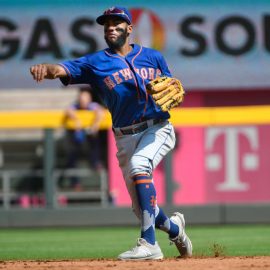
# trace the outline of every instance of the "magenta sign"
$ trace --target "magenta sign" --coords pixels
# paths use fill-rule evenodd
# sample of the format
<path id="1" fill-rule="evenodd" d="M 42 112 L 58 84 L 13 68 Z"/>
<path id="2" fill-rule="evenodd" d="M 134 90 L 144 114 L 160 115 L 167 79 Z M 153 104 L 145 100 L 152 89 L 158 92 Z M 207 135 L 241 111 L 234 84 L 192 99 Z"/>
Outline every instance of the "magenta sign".
<path id="1" fill-rule="evenodd" d="M 205 184 L 206 192 L 206 202 L 263 202 L 270 201 L 270 146 L 269 142 L 270 134 L 270 126 L 235 126 L 233 127 L 222 127 L 208 128 L 205 132 L 205 164 L 206 180 Z"/>
<path id="2" fill-rule="evenodd" d="M 175 184 L 173 199 L 174 204 L 179 205 L 193 205 L 215 203 L 244 203 L 269 202 L 270 200 L 270 133 L 270 126 L 232 126 L 176 128 L 178 144 L 173 153 L 172 173 Z M 121 206 L 129 205 L 130 202 L 121 173 L 117 165 L 115 143 L 112 134 L 109 135 L 109 162 L 110 166 L 109 170 L 110 190 L 115 200 L 115 204 Z M 165 200 L 165 176 L 162 162 L 156 170 L 154 174 L 154 179 L 157 191 L 159 204 L 164 204 Z"/>

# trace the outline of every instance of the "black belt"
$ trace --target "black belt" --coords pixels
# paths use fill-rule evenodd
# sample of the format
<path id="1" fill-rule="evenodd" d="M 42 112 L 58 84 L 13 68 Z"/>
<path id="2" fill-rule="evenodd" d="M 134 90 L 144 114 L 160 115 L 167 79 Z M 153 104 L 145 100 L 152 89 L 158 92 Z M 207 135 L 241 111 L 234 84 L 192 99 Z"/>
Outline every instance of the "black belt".
<path id="1" fill-rule="evenodd" d="M 127 135 L 136 134 L 142 132 L 148 128 L 156 124 L 165 122 L 168 119 L 152 119 L 136 124 L 132 125 L 132 126 L 121 128 L 113 128 L 114 133 L 117 135 Z"/>

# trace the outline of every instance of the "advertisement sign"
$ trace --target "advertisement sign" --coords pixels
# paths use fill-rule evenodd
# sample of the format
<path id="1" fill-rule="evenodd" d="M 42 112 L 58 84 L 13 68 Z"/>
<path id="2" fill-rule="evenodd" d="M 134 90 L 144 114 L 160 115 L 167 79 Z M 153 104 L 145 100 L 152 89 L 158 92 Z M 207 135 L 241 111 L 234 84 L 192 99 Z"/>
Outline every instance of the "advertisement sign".
<path id="1" fill-rule="evenodd" d="M 229 203 L 261 203 L 270 201 L 270 182 L 269 158 L 270 148 L 269 144 L 270 130 L 270 125 L 261 125 L 259 126 L 253 126 L 199 127 L 186 127 L 176 128 L 178 145 L 173 152 L 172 173 L 172 179 L 174 183 L 173 194 L 173 204 L 178 205 L 195 205 Z M 110 180 L 110 188 L 115 205 L 122 206 L 130 205 L 130 201 L 121 172 L 117 165 L 117 160 L 115 156 L 116 151 L 112 132 L 109 139 L 110 150 L 109 153 L 109 160 L 110 168 L 109 172 Z M 166 203 L 164 164 L 160 164 L 154 174 L 154 181 L 158 196 L 158 201 L 160 205 Z"/>
<path id="2" fill-rule="evenodd" d="M 136 4 L 127 3 L 133 17 L 134 31 L 132 35 L 132 41 L 161 51 L 167 61 L 173 75 L 182 80 L 185 88 L 190 90 L 199 89 L 207 90 L 248 88 L 269 88 L 270 84 L 269 68 L 270 60 L 270 1 L 217 1 L 198 1 L 155 1 L 154 3 L 136 0 Z M 35 88 L 62 87 L 59 81 L 47 81 L 41 84 L 33 83 L 29 74 L 29 67 L 34 64 L 46 62 L 57 63 L 67 59 L 73 59 L 103 49 L 106 45 L 103 39 L 103 27 L 95 23 L 95 18 L 111 5 L 111 2 L 89 1 L 47 1 L 43 3 L 36 3 L 36 1 L 1 1 L 0 30 L 0 76 L 1 88 Z"/>

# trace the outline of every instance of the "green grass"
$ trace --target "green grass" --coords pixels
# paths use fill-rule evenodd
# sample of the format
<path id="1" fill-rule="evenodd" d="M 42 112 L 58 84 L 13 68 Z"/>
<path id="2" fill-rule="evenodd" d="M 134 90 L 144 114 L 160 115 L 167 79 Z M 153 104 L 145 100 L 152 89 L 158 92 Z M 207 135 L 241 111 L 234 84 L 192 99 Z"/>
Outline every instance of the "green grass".
<path id="1" fill-rule="evenodd" d="M 60 259 L 104 258 L 116 258 L 118 254 L 134 246 L 139 233 L 139 229 L 131 227 L 125 228 L 118 228 L 66 228 L 18 229 L 0 229 L 0 260 L 33 259 L 45 260 Z M 270 255 L 270 226 L 264 225 L 251 225 L 239 226 L 194 226 L 188 227 L 187 232 L 192 240 L 194 249 L 194 256 L 245 256 Z M 176 248 L 170 245 L 165 233 L 158 231 L 157 238 L 166 258 L 178 256 Z"/>

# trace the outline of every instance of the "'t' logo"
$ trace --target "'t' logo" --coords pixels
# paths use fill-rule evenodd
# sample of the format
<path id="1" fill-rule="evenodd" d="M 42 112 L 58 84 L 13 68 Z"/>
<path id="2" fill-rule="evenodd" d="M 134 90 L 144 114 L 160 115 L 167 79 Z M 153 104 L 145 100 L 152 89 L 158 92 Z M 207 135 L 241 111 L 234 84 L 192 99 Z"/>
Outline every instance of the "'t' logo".
<path id="1" fill-rule="evenodd" d="M 224 178 L 224 182 L 217 185 L 217 191 L 245 191 L 249 189 L 249 184 L 242 182 L 239 176 L 239 169 L 242 168 L 245 170 L 257 170 L 259 161 L 258 155 L 254 153 L 258 150 L 258 133 L 256 127 L 223 127 L 221 128 L 208 128 L 206 131 L 206 150 L 209 151 L 213 149 L 215 142 L 220 135 L 224 135 L 224 158 L 223 162 L 220 154 L 216 153 L 212 153 L 207 155 L 206 160 L 206 168 L 210 171 L 217 171 L 221 169 L 223 164 L 225 173 Z M 239 149 L 239 136 L 240 134 L 246 137 L 250 145 L 250 148 L 255 152 L 246 153 L 240 156 Z"/>

